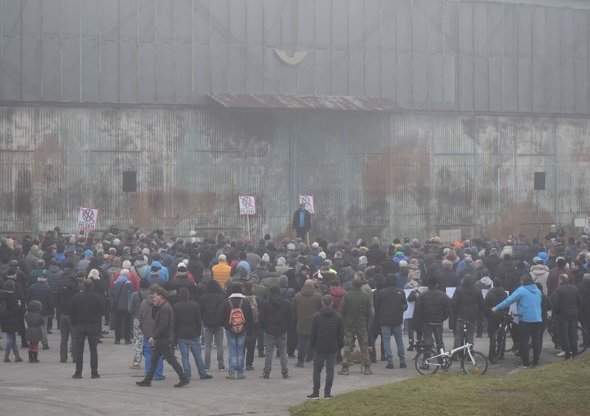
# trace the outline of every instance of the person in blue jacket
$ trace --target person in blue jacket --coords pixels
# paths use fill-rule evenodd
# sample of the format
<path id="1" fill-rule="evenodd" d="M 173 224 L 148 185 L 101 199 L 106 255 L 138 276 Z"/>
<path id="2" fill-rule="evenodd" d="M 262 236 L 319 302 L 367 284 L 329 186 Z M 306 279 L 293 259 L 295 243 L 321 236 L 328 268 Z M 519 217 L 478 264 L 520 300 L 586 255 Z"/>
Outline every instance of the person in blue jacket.
<path id="1" fill-rule="evenodd" d="M 520 279 L 521 285 L 507 298 L 492 308 L 493 313 L 500 309 L 506 309 L 513 303 L 517 302 L 519 320 L 520 348 L 520 355 L 522 362 L 518 367 L 525 368 L 529 368 L 530 364 L 529 357 L 529 340 L 530 338 L 533 350 L 533 366 L 538 365 L 539 358 L 541 350 L 541 346 L 538 340 L 542 335 L 541 331 L 542 327 L 542 293 L 535 284 L 530 274 L 523 274 Z"/>

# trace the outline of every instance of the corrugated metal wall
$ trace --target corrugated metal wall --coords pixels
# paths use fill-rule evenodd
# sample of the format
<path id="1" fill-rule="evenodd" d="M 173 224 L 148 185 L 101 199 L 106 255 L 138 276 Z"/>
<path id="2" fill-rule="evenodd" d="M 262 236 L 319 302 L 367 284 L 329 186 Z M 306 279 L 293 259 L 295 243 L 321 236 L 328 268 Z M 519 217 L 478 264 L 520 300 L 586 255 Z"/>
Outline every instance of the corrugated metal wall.
<path id="1" fill-rule="evenodd" d="M 588 191 L 590 183 L 590 120 L 576 118 L 423 114 L 394 115 L 296 111 L 252 111 L 128 108 L 74 108 L 43 106 L 0 107 L 0 231 L 38 231 L 58 225 L 64 230 L 74 230 L 79 206 L 98 207 L 100 227 L 136 225 L 145 228 L 162 227 L 183 234 L 195 226 L 205 234 L 223 230 L 237 237 L 246 233 L 246 220 L 238 215 L 237 196 L 248 193 L 257 196 L 257 215 L 251 219 L 253 238 L 269 232 L 276 236 L 287 235 L 299 193 L 315 195 L 317 214 L 314 219 L 314 235 L 328 238 L 429 236 L 440 229 L 461 227 L 465 237 L 485 234 L 495 238 L 522 231 L 532 238 L 536 233 L 537 220 L 545 225 L 555 221 L 571 227 L 574 219 L 590 214 Z M 122 192 L 122 171 L 137 170 L 138 192 Z M 546 191 L 533 191 L 534 171 L 547 171 Z"/>
<path id="2" fill-rule="evenodd" d="M 0 5 L 0 100 L 103 103 L 193 104 L 201 102 L 206 93 L 251 93 L 388 97 L 407 109 L 543 113 L 588 114 L 590 110 L 589 77 L 590 40 L 588 3 L 563 0 L 499 2 L 467 0 L 1 0 Z M 290 65 L 280 60 L 274 49 L 282 49 L 288 56 L 301 49 L 308 54 L 297 66 Z"/>

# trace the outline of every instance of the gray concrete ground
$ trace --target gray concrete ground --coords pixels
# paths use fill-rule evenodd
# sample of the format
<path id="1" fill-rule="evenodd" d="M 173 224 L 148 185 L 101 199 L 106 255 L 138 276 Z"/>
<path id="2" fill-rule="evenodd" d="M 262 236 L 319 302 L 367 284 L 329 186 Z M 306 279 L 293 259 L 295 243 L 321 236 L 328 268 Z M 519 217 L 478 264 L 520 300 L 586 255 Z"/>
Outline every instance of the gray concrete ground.
<path id="1" fill-rule="evenodd" d="M 74 369 L 73 363 L 59 363 L 59 336 L 56 330 L 49 339 L 51 349 L 39 352 L 39 364 L 26 363 L 27 349 L 20 349 L 24 363 L 0 363 L 0 414 L 20 416 L 39 415 L 152 415 L 164 411 L 166 415 L 194 415 L 205 416 L 255 414 L 288 416 L 288 407 L 303 402 L 311 391 L 312 370 L 309 362 L 304 369 L 294 368 L 295 360 L 289 359 L 290 378 L 286 379 L 281 378 L 279 359 L 274 359 L 272 372 L 269 380 L 259 379 L 264 359 L 256 357 L 254 364 L 255 370 L 246 372 L 247 380 L 225 380 L 225 372 L 210 371 L 214 378 L 210 380 L 193 379 L 190 385 L 183 388 L 172 388 L 178 379 L 171 367 L 165 364 L 166 380 L 152 383 L 152 388 L 141 388 L 134 385 L 143 375 L 143 370 L 130 370 L 129 365 L 132 358 L 132 345 L 114 345 L 112 330 L 99 346 L 99 371 L 103 377 L 90 380 L 89 355 L 86 345 L 83 380 L 71 379 Z M 351 367 L 349 376 L 335 376 L 333 394 L 337 395 L 350 391 L 398 381 L 417 376 L 413 361 L 414 353 L 406 352 L 408 368 L 400 370 L 395 356 L 395 369 L 387 370 L 383 361 L 372 366 L 374 374 L 368 376 L 362 374 L 358 365 Z M 508 352 L 506 360 L 489 368 L 490 374 L 529 370 L 517 370 L 518 359 Z M 546 333 L 542 361 L 544 363 L 559 360 Z M 476 339 L 476 349 L 487 355 L 487 338 Z M 451 334 L 445 330 L 445 342 L 448 347 L 452 345 Z M 459 363 L 454 363 L 449 372 L 461 372 Z M 196 367 L 192 364 L 194 375 Z"/>

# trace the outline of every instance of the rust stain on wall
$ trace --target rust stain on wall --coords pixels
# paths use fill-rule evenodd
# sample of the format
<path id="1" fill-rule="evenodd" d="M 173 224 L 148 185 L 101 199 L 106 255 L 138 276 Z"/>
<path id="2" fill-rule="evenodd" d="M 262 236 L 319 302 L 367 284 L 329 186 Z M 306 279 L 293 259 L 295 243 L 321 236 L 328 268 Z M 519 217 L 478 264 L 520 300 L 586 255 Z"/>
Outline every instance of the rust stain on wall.
<path id="1" fill-rule="evenodd" d="M 424 190 L 428 188 L 430 180 L 430 154 L 427 148 L 418 145 L 407 139 L 398 144 L 389 147 L 376 154 L 369 154 L 364 164 L 362 181 L 363 195 L 371 200 L 381 199 L 392 195 L 398 191 L 416 191 L 416 195 L 423 196 Z"/>
<path id="2" fill-rule="evenodd" d="M 550 224 L 554 222 L 554 218 L 545 210 L 539 208 L 539 217 L 537 222 L 537 208 L 534 202 L 529 201 L 523 202 L 511 202 L 504 205 L 500 214 L 487 226 L 483 228 L 481 234 L 486 237 L 503 240 L 507 239 L 509 235 L 517 235 L 522 232 L 529 240 L 537 237 L 537 223 L 542 225 Z M 546 226 L 539 232 L 542 240 L 547 231 Z"/>
<path id="3" fill-rule="evenodd" d="M 172 228 L 179 222 L 187 218 L 192 218 L 199 215 L 212 215 L 216 213 L 217 197 L 214 191 L 193 192 L 177 189 L 171 189 L 166 191 L 158 190 L 154 190 L 139 192 L 133 196 L 131 203 L 133 207 L 131 211 L 131 219 L 136 226 L 143 227 L 152 227 L 163 218 L 165 223 L 161 226 Z M 172 215 L 165 215 L 165 204 L 170 200 L 176 208 Z"/>

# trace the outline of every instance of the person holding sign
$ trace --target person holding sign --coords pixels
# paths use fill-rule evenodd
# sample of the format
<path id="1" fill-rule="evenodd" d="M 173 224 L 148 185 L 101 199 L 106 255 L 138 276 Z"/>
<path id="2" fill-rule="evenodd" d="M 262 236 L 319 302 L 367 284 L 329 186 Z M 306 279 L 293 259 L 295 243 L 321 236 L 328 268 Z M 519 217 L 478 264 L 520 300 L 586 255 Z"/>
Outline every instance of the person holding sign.
<path id="1" fill-rule="evenodd" d="M 296 230 L 296 234 L 297 238 L 305 239 L 308 232 L 311 228 L 311 215 L 307 209 L 304 203 L 299 204 L 299 209 L 294 212 L 292 224 L 292 228 Z"/>

